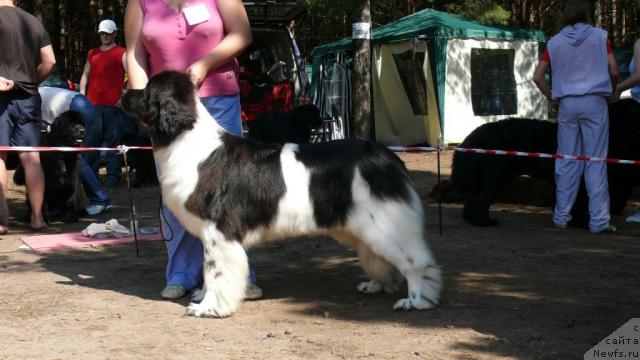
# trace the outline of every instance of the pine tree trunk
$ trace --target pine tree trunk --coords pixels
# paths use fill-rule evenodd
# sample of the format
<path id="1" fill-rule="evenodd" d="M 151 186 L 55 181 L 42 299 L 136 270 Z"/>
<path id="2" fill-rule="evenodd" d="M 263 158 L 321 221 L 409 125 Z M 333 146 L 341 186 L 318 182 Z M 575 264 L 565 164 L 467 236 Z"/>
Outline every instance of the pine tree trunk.
<path id="1" fill-rule="evenodd" d="M 354 59 L 352 81 L 352 106 L 351 137 L 366 140 L 372 140 L 371 111 L 371 51 L 370 40 L 367 35 L 367 38 L 353 39 L 353 45 Z M 370 0 L 362 0 L 354 14 L 355 23 L 362 23 L 371 25 L 370 4 Z"/>

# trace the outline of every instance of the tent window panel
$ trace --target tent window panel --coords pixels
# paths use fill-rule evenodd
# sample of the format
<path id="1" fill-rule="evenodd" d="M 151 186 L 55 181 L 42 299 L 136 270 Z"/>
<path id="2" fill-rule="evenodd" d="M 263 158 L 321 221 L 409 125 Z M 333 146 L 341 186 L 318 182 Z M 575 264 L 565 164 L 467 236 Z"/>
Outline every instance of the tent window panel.
<path id="1" fill-rule="evenodd" d="M 497 115 L 504 115 L 517 114 L 517 95 L 516 84 L 514 74 L 514 65 L 515 49 L 488 49 L 474 48 L 471 52 L 471 81 L 472 103 L 474 114 L 478 116 Z"/>
<path id="2" fill-rule="evenodd" d="M 405 92 L 411 104 L 414 115 L 426 115 L 428 112 L 426 84 L 423 66 L 425 56 L 425 52 L 416 52 L 414 57 L 414 52 L 410 50 L 403 53 L 393 54 L 393 58 L 398 72 L 400 76 Z"/>

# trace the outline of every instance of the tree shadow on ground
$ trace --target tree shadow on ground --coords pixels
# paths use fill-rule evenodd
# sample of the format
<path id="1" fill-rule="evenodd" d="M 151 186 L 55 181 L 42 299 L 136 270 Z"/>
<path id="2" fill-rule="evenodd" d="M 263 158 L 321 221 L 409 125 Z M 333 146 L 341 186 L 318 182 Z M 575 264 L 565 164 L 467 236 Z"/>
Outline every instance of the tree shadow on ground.
<path id="1" fill-rule="evenodd" d="M 306 305 L 302 314 L 316 317 L 328 313 L 331 318 L 366 324 L 396 323 L 421 329 L 426 337 L 431 331 L 445 331 L 452 328 L 465 329 L 473 334 L 474 342 L 450 339 L 453 359 L 457 352 L 503 355 L 521 359 L 561 359 L 582 358 L 582 354 L 623 323 L 635 316 L 640 305 L 640 285 L 637 281 L 637 266 L 640 255 L 639 229 L 630 225 L 611 235 L 592 235 L 580 229 L 557 230 L 551 226 L 547 215 L 525 214 L 506 212 L 493 213 L 502 223 L 496 228 L 472 228 L 461 221 L 459 208 L 443 208 L 443 236 L 438 235 L 437 208 L 432 201 L 425 201 L 429 242 L 444 274 L 444 286 L 441 307 L 425 312 L 392 312 L 392 306 L 404 293 L 365 295 L 355 292 L 355 285 L 365 278 L 357 263 L 357 254 L 324 237 L 299 238 L 289 242 L 273 243 L 255 249 L 252 258 L 258 269 L 258 283 L 264 290 L 266 298 Z M 164 285 L 165 249 L 161 242 L 141 243 L 139 259 L 132 245 L 106 247 L 98 250 L 77 250 L 44 254 L 37 264 L 68 279 L 61 283 L 103 290 L 109 290 L 160 302 L 159 292 Z M 432 178 L 432 173 L 414 174 Z M 179 303 L 187 305 L 186 298 Z"/>

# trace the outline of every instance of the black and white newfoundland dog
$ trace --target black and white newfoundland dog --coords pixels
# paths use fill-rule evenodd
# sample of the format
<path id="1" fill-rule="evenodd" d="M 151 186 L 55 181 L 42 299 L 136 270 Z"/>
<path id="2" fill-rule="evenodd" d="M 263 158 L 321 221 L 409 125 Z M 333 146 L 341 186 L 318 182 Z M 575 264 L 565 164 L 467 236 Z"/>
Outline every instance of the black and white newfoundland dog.
<path id="1" fill-rule="evenodd" d="M 78 159 L 81 153 L 75 152 L 41 152 L 40 157 L 45 179 L 45 187 L 43 213 L 45 222 L 60 220 L 66 223 L 78 222 L 78 213 L 86 207 L 88 201 L 79 177 L 81 169 Z M 40 145 L 47 147 L 77 147 L 82 145 L 85 133 L 84 121 L 80 113 L 73 111 L 68 111 L 59 115 L 50 127 L 50 131 L 42 136 Z M 25 185 L 24 169 L 19 164 L 14 174 L 14 182 L 19 185 Z M 30 214 L 30 208 L 28 200 L 27 203 L 29 210 L 26 214 Z"/>
<path id="2" fill-rule="evenodd" d="M 186 310 L 187 315 L 206 317 L 225 317 L 231 315 L 242 301 L 247 283 L 248 271 L 246 248 L 265 241 L 304 234 L 327 234 L 358 251 L 361 265 L 372 280 L 359 284 L 356 289 L 365 293 L 397 290 L 404 278 L 408 284 L 408 297 L 399 300 L 393 305 L 394 310 L 431 309 L 438 305 L 441 286 L 441 273 L 426 242 L 423 208 L 402 161 L 382 145 L 353 140 L 309 145 L 283 144 L 265 144 L 233 136 L 222 129 L 199 101 L 195 89 L 187 75 L 177 72 L 165 72 L 152 77 L 145 90 L 129 90 L 121 101 L 124 110 L 148 126 L 160 175 L 160 181 L 164 202 L 175 214 L 188 231 L 201 239 L 204 246 L 204 294 L 201 303 L 191 303 Z"/>

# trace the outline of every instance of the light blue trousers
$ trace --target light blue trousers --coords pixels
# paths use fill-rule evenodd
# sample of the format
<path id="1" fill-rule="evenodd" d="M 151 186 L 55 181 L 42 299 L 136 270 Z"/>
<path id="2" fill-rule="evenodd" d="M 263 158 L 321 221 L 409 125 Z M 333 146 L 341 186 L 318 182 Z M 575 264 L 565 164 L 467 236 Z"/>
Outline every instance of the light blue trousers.
<path id="1" fill-rule="evenodd" d="M 609 123 L 607 101 L 604 97 L 596 95 L 564 97 L 560 101 L 558 116 L 558 153 L 568 155 L 583 155 L 591 157 L 606 158 L 608 153 Z M 557 159 L 555 163 L 556 201 L 553 218 L 554 223 L 559 224 L 568 223 L 571 219 L 570 212 L 575 200 L 583 174 L 589 199 L 589 227 L 591 232 L 598 232 L 608 228 L 610 217 L 610 206 L 606 163 L 602 162 L 567 160 Z"/>
<path id="2" fill-rule="evenodd" d="M 198 286 L 202 280 L 203 250 L 202 242 L 197 238 L 186 232 L 174 214 L 167 208 L 163 206 L 161 217 L 161 222 L 168 252 L 168 262 L 166 271 L 167 285 L 180 285 L 188 289 L 192 289 Z M 242 136 L 242 128 L 239 96 L 221 96 L 201 98 L 202 102 L 212 116 L 224 129 L 237 136 Z M 250 282 L 255 283 L 255 268 L 250 263 Z"/>

